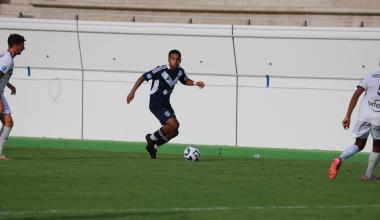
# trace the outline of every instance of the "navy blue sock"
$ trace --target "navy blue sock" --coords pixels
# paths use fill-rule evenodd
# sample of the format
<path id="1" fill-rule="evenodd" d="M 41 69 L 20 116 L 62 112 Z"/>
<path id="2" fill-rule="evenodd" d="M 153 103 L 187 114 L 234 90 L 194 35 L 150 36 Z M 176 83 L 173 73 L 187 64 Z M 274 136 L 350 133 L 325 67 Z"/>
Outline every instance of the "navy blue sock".
<path id="1" fill-rule="evenodd" d="M 159 146 L 160 146 L 168 142 L 169 140 L 166 139 L 162 131 L 162 128 L 161 128 L 155 132 L 153 133 L 155 134 L 153 134 L 155 138 L 154 142 Z"/>

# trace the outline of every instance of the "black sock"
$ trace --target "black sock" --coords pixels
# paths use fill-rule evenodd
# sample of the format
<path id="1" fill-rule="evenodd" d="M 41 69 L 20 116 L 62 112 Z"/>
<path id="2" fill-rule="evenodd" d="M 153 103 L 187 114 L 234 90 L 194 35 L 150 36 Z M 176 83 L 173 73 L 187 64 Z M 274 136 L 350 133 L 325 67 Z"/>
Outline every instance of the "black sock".
<path id="1" fill-rule="evenodd" d="M 154 132 L 153 136 L 157 139 L 153 141 L 155 142 L 158 146 L 160 146 L 168 142 L 169 140 L 166 139 L 162 131 L 162 128 L 161 128 L 155 132 Z"/>

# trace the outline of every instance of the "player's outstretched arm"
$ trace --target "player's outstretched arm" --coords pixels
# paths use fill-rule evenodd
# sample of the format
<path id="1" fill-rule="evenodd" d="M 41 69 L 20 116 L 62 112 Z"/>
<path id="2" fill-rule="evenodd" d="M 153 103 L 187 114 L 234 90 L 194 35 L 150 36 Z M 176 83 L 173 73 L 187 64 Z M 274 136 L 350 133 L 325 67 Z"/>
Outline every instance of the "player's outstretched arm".
<path id="1" fill-rule="evenodd" d="M 16 95 L 16 87 L 10 83 L 7 83 L 7 87 L 11 90 L 11 95 Z"/>
<path id="2" fill-rule="evenodd" d="M 135 83 L 133 87 L 127 97 L 127 103 L 129 104 L 134 98 L 134 96 L 136 91 L 141 85 L 144 81 L 144 76 L 140 76 L 136 82 Z"/>
<path id="3" fill-rule="evenodd" d="M 198 86 L 199 88 L 203 88 L 205 87 L 205 83 L 202 81 L 198 81 L 196 82 L 190 79 L 188 79 L 185 81 L 185 85 L 190 86 Z"/>
<path id="4" fill-rule="evenodd" d="M 350 101 L 348 109 L 346 114 L 342 122 L 344 129 L 348 129 L 350 126 L 350 121 L 352 113 L 356 105 L 361 94 L 365 91 L 364 88 L 360 87 L 358 87 L 356 91 L 354 93 Z"/>

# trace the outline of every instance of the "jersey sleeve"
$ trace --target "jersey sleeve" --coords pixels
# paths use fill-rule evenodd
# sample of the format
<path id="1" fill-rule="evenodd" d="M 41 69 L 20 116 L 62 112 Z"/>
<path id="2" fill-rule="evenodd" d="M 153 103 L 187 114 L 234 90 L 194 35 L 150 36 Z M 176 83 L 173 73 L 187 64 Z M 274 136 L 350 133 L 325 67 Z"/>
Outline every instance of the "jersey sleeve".
<path id="1" fill-rule="evenodd" d="M 152 70 L 150 71 L 149 71 L 143 74 L 145 82 L 146 81 L 148 81 L 152 79 L 153 78 L 153 74 Z"/>
<path id="2" fill-rule="evenodd" d="M 6 74 L 11 68 L 12 63 L 11 60 L 5 59 L 7 58 L 3 58 L 1 59 L 0 60 L 0 72 L 3 72 L 1 73 Z"/>
<path id="3" fill-rule="evenodd" d="M 369 75 L 367 75 L 358 83 L 357 87 L 360 87 L 364 89 L 365 90 L 367 90 L 368 86 L 369 78 L 371 77 L 370 73 Z"/>
<path id="4" fill-rule="evenodd" d="M 184 83 L 189 79 L 184 70 L 183 69 L 179 70 L 181 71 L 180 75 L 179 80 L 182 84 L 186 84 Z"/>
<path id="5" fill-rule="evenodd" d="M 164 65 L 162 66 L 158 66 L 152 70 L 147 72 L 143 74 L 145 81 L 148 81 L 156 77 L 159 72 L 166 68 L 166 66 Z"/>

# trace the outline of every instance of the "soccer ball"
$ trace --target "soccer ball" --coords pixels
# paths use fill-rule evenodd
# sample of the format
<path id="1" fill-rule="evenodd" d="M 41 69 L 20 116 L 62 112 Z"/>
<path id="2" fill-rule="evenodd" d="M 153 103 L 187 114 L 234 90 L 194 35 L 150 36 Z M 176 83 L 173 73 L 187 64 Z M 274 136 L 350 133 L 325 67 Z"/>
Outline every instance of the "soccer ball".
<path id="1" fill-rule="evenodd" d="M 200 153 L 199 149 L 196 148 L 191 146 L 188 146 L 184 151 L 184 158 L 189 161 L 198 161 L 200 157 Z"/>

